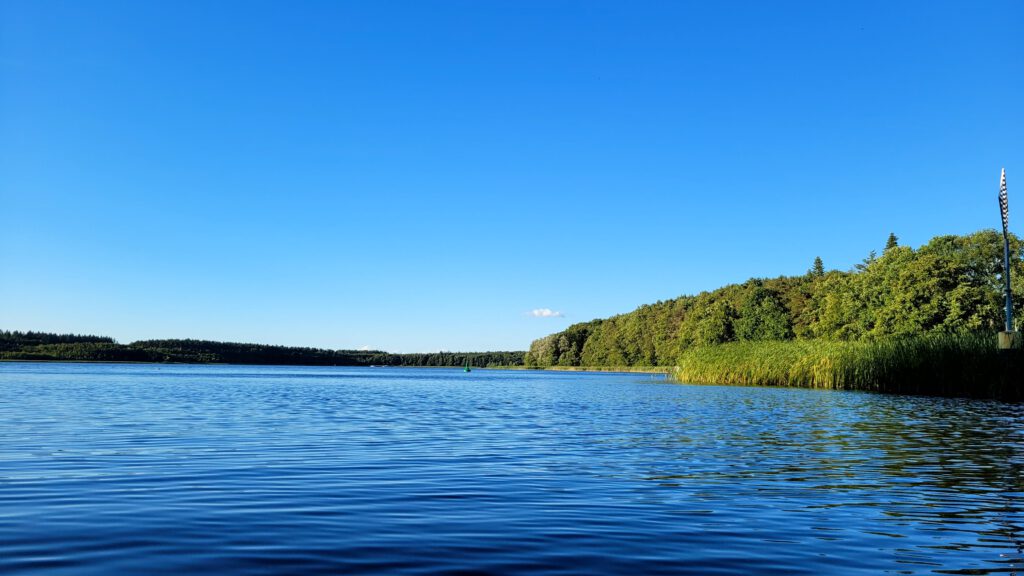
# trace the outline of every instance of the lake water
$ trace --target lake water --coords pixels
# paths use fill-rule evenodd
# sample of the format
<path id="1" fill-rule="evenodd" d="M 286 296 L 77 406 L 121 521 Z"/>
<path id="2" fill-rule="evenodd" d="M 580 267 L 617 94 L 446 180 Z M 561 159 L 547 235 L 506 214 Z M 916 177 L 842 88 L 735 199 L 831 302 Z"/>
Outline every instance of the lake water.
<path id="1" fill-rule="evenodd" d="M 1024 562 L 1024 410 L 1020 404 L 807 390 L 678 385 L 650 375 L 427 369 L 2 363 L 0 367 L 0 573 L 88 574 L 93 573 L 466 573 L 903 574 L 1016 572 Z"/>

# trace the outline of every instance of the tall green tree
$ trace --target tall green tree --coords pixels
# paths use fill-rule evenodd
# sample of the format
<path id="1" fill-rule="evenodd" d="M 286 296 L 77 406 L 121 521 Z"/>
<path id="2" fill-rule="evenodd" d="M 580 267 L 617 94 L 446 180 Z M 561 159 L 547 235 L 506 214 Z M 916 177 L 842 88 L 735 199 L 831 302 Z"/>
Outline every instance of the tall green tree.
<path id="1" fill-rule="evenodd" d="M 898 246 L 898 238 L 895 234 L 891 232 L 888 237 L 884 250 L 887 251 Z"/>
<path id="2" fill-rule="evenodd" d="M 810 275 L 816 277 L 820 277 L 824 276 L 825 272 L 822 259 L 818 255 L 814 261 L 812 267 L 810 271 Z"/>
<path id="3" fill-rule="evenodd" d="M 738 340 L 784 340 L 792 337 L 792 323 L 789 313 L 782 304 L 777 295 L 761 286 L 757 286 L 754 290 L 749 293 L 734 322 L 735 334 Z"/>
<path id="4" fill-rule="evenodd" d="M 735 339 L 735 330 L 734 323 L 737 317 L 736 311 L 728 300 L 720 300 L 700 313 L 694 337 L 695 342 L 699 345 L 721 344 Z"/>

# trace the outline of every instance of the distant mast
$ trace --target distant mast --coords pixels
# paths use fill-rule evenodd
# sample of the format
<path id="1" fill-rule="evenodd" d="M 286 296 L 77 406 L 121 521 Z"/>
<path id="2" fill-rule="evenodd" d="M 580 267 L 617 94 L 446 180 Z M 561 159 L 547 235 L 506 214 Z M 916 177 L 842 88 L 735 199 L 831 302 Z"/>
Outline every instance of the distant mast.
<path id="1" fill-rule="evenodd" d="M 1014 344 L 1014 331 L 1011 284 L 1011 264 L 1008 225 L 1008 201 L 1005 168 L 1002 168 L 998 199 L 1000 207 L 1004 242 L 1004 268 L 1003 273 L 1005 285 L 1005 332 L 1001 334 L 999 340 L 1000 348 L 1011 348 Z"/>

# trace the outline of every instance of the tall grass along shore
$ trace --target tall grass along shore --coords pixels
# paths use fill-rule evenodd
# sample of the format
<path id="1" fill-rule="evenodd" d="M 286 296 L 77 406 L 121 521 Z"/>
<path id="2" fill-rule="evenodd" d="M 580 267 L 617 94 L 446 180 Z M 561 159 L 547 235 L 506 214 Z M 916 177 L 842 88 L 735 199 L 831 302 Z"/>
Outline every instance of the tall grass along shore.
<path id="1" fill-rule="evenodd" d="M 985 331 L 949 334 L 933 333 L 916 336 L 892 337 L 870 341 L 831 341 L 815 340 L 736 342 L 690 349 L 681 354 L 673 374 L 680 382 L 693 383 L 803 387 L 887 392 L 896 393 L 995 398 L 1013 401 L 1024 400 L 1021 380 L 1024 367 L 1024 349 L 999 351 L 993 334 Z"/>

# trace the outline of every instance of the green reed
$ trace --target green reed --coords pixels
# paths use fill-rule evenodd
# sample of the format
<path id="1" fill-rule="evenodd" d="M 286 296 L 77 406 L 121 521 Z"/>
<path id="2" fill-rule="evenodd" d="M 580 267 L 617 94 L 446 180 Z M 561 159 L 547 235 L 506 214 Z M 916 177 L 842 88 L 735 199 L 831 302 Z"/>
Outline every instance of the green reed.
<path id="1" fill-rule="evenodd" d="M 835 341 L 813 340 L 740 342 L 690 349 L 681 356 L 674 374 L 676 379 L 683 382 L 744 385 L 787 386 L 890 392 L 895 393 L 998 398 L 1013 400 L 1024 399 L 1021 383 L 1024 354 L 1021 350 L 1001 351 L 997 349 L 995 333 L 971 333 L 947 334 L 933 333 L 910 337 L 894 337 L 872 341 Z"/>

